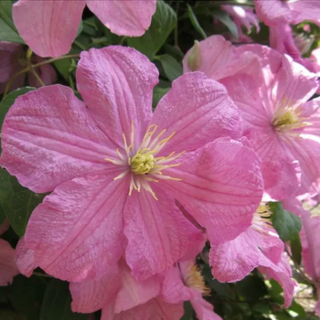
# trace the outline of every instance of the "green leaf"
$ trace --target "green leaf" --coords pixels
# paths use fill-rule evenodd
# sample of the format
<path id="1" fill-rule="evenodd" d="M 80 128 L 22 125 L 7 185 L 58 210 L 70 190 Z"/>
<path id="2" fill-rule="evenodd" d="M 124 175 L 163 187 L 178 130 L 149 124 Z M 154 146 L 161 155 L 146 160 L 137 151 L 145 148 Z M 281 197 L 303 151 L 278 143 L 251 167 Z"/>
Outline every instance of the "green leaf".
<path id="1" fill-rule="evenodd" d="M 15 27 L 12 17 L 12 5 L 13 5 L 11 1 L 6 1 L 2 0 L 1 2 L 0 0 L 0 17 L 11 29 L 17 33 L 18 33 Z"/>
<path id="2" fill-rule="evenodd" d="M 58 71 L 63 77 L 66 81 L 68 81 L 70 72 L 70 70 L 72 63 L 72 59 L 62 59 L 54 62 L 54 66 L 56 67 Z"/>
<path id="3" fill-rule="evenodd" d="M 69 291 L 69 286 L 67 282 L 63 282 L 54 278 L 49 284 L 47 288 L 44 296 L 44 300 L 41 309 L 40 320 L 85 320 L 89 317 L 86 314 L 74 313 L 71 310 L 71 297 Z"/>
<path id="4" fill-rule="evenodd" d="M 46 287 L 46 283 L 39 278 L 34 276 L 29 279 L 21 275 L 14 278 L 13 284 L 8 287 L 9 297 L 11 303 L 14 307 L 18 313 L 23 319 L 30 320 L 39 319 L 40 311 L 40 305 L 41 305 Z"/>
<path id="5" fill-rule="evenodd" d="M 156 59 L 160 61 L 163 68 L 163 70 L 168 79 L 171 81 L 175 80 L 177 78 L 183 74 L 182 66 L 176 59 L 171 56 L 167 54 L 165 54 L 163 55 L 157 56 Z"/>
<path id="6" fill-rule="evenodd" d="M 184 304 L 184 314 L 182 318 L 179 320 L 193 320 L 194 318 L 194 310 L 190 302 L 189 301 L 185 301 Z"/>
<path id="7" fill-rule="evenodd" d="M 0 1 L 0 40 L 2 41 L 6 41 L 19 43 L 24 44 L 23 40 L 19 35 L 16 29 L 12 19 L 12 2 L 10 1 L 2 1 L 4 0 Z"/>
<path id="8" fill-rule="evenodd" d="M 161 98 L 168 92 L 170 88 L 162 88 L 158 86 L 156 86 L 153 91 L 153 108 L 157 108 L 156 107 Z"/>
<path id="9" fill-rule="evenodd" d="M 190 5 L 187 4 L 188 10 L 188 14 L 191 22 L 194 28 L 195 28 L 204 40 L 205 38 L 206 40 L 207 36 L 205 32 L 201 26 L 199 22 Z"/>
<path id="10" fill-rule="evenodd" d="M 24 235 L 27 223 L 30 216 L 35 207 L 43 200 L 44 195 L 39 195 L 32 192 L 28 189 L 21 186 L 15 177 L 8 175 L 10 174 L 6 171 L 2 169 L 0 171 L 0 202 L 1 206 L 7 217 L 11 226 L 16 233 L 21 237 Z"/>
<path id="11" fill-rule="evenodd" d="M 301 242 L 299 236 L 298 236 L 293 239 L 290 240 L 290 245 L 292 254 L 292 258 L 299 266 L 301 263 L 301 259 L 302 247 Z"/>
<path id="12" fill-rule="evenodd" d="M 289 310 L 291 310 L 295 312 L 300 316 L 304 318 L 307 315 L 306 312 L 302 306 L 295 301 L 297 300 L 293 300 L 293 301 L 290 307 L 289 306 Z"/>
<path id="13" fill-rule="evenodd" d="M 144 54 L 148 56 L 151 61 L 159 50 L 162 46 L 176 25 L 177 21 L 177 17 L 175 11 L 167 4 L 163 0 L 159 0 L 157 3 L 157 9 L 152 19 L 152 22 L 150 27 L 143 36 L 136 38 L 127 38 L 128 45 L 135 48 Z"/>
<path id="14" fill-rule="evenodd" d="M 4 121 L 5 116 L 11 106 L 15 101 L 15 99 L 19 96 L 24 94 L 35 89 L 36 88 L 28 87 L 22 87 L 11 92 L 1 101 L 0 106 L 0 129 L 1 131 L 3 121 Z"/>
<path id="15" fill-rule="evenodd" d="M 272 212 L 272 222 L 274 227 L 278 233 L 282 241 L 286 242 L 291 240 L 293 241 L 299 237 L 299 233 L 301 229 L 302 224 L 300 218 L 288 211 L 283 209 L 282 203 L 278 202 L 269 202 L 269 206 Z"/>
<path id="16" fill-rule="evenodd" d="M 213 16 L 226 26 L 230 32 L 234 37 L 238 39 L 238 31 L 236 25 L 227 13 L 223 11 L 216 11 L 213 13 Z"/>

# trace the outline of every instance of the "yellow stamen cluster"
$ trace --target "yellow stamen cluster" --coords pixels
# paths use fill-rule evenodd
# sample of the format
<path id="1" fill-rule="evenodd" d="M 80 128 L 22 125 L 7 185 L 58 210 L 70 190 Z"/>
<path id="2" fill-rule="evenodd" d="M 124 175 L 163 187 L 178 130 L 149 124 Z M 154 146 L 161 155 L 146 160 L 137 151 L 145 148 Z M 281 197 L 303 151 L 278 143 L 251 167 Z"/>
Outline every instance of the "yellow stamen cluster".
<path id="1" fill-rule="evenodd" d="M 253 223 L 253 228 L 260 232 L 265 232 L 265 228 L 272 229 L 273 229 L 273 227 L 271 219 L 272 213 L 268 205 L 263 203 L 261 203 L 257 209 L 256 213 L 254 214 Z"/>
<path id="2" fill-rule="evenodd" d="M 297 108 L 289 108 L 284 105 L 286 104 L 283 104 L 275 114 L 272 121 L 272 126 L 278 131 L 286 131 L 286 132 L 305 127 L 306 126 L 310 124 L 304 120 L 307 118 L 301 117 L 301 111 Z"/>
<path id="3" fill-rule="evenodd" d="M 151 193 L 156 200 L 158 200 L 148 182 L 159 182 L 160 179 L 167 179 L 180 181 L 181 179 L 174 178 L 167 175 L 163 175 L 162 171 L 166 169 L 179 166 L 182 163 L 176 163 L 172 164 L 168 163 L 175 160 L 185 152 L 182 152 L 176 155 L 174 151 L 167 156 L 156 157 L 156 154 L 160 152 L 169 140 L 174 136 L 175 132 L 173 132 L 165 138 L 161 139 L 166 132 L 166 129 L 162 130 L 154 139 L 153 137 L 158 128 L 158 125 L 151 125 L 148 129 L 139 147 L 135 152 L 134 137 L 134 126 L 132 121 L 130 139 L 130 145 L 128 145 L 127 139 L 125 134 L 123 134 L 124 150 L 125 155 L 117 149 L 116 151 L 120 159 L 118 160 L 104 159 L 117 165 L 125 166 L 124 172 L 114 178 L 115 180 L 120 179 L 129 174 L 131 175 L 131 179 L 129 191 L 129 195 L 131 195 L 133 190 L 140 192 L 142 188 Z"/>
<path id="4" fill-rule="evenodd" d="M 203 295 L 208 295 L 210 294 L 210 290 L 206 285 L 202 276 L 201 272 L 197 266 L 198 265 L 192 264 L 190 262 L 190 265 L 187 270 L 187 274 L 184 277 L 184 282 L 186 286 L 195 290 L 199 292 Z"/>

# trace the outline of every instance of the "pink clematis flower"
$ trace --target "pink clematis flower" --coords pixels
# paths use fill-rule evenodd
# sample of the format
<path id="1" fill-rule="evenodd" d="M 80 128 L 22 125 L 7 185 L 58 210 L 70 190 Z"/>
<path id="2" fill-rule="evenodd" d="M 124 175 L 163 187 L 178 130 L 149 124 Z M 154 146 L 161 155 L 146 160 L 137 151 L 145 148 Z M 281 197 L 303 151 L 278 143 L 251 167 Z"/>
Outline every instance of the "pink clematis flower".
<path id="1" fill-rule="evenodd" d="M 152 16 L 155 12 L 156 8 L 156 0 L 110 0 L 106 1 L 94 0 L 81 0 L 77 1 L 59 0 L 42 0 L 38 1 L 28 0 L 19 0 L 13 7 L 13 19 L 20 35 L 32 50 L 38 55 L 42 57 L 57 57 L 68 53 L 75 38 L 82 17 L 82 13 L 86 5 L 99 19 L 104 24 L 114 33 L 118 35 L 133 36 L 137 37 L 143 35 L 150 25 Z"/>
<path id="2" fill-rule="evenodd" d="M 320 156 L 319 107 L 319 98 L 308 102 L 318 88 L 317 76 L 289 58 L 281 55 L 275 51 L 261 45 L 246 45 L 236 48 L 220 37 L 211 37 L 199 43 L 198 58 L 200 62 L 195 70 L 204 71 L 210 77 L 218 80 L 227 87 L 228 92 L 242 112 L 244 123 L 244 134 L 249 139 L 249 144 L 257 153 L 263 162 L 262 167 L 266 191 L 272 198 L 281 199 L 288 197 L 294 193 L 301 194 L 308 192 L 316 193 L 320 179 Z M 184 70 L 189 71 L 191 50 L 184 59 Z"/>
<path id="3" fill-rule="evenodd" d="M 131 48 L 110 46 L 103 49 L 92 49 L 88 52 L 82 52 L 76 75 L 78 88 L 86 104 L 75 97 L 71 89 L 60 85 L 44 87 L 18 98 L 10 109 L 3 124 L 1 165 L 18 178 L 20 183 L 38 193 L 53 191 L 34 211 L 29 221 L 24 239 L 26 248 L 34 251 L 34 264 L 56 277 L 73 282 L 79 282 L 88 279 L 102 279 L 123 255 L 135 278 L 142 280 L 168 269 L 202 238 L 202 232 L 187 220 L 175 204 L 175 197 L 201 226 L 205 226 L 211 243 L 219 243 L 234 238 L 250 225 L 253 213 L 261 200 L 263 186 L 260 170 L 260 162 L 252 150 L 227 136 L 238 138 L 242 135 L 238 110 L 228 96 L 225 88 L 199 72 L 185 75 L 175 81 L 170 91 L 160 102 L 154 114 L 151 109 L 152 91 L 158 80 L 158 72 L 155 66 L 142 54 Z"/>
<path id="4" fill-rule="evenodd" d="M 251 8 L 245 8 L 241 6 L 223 5 L 220 7 L 231 16 L 235 24 L 236 24 L 240 40 L 241 39 L 247 39 L 247 36 L 243 33 L 242 28 L 243 26 L 246 27 L 248 34 L 250 34 L 253 26 L 256 27 L 257 34 L 260 30 L 259 21 L 256 15 Z"/>
<path id="5" fill-rule="evenodd" d="M 0 76 L 0 94 L 4 92 L 6 86 L 9 79 L 17 73 L 27 67 L 26 53 L 24 50 L 22 45 L 6 42 L 0 41 L 0 67 L 1 71 Z M 56 73 L 52 66 L 48 65 L 43 65 L 35 70 L 41 79 L 46 85 L 54 83 L 56 80 Z M 21 75 L 14 79 L 10 87 L 10 91 L 20 87 L 23 87 L 25 82 L 25 74 L 21 74 Z M 35 87 L 40 87 L 41 85 L 36 78 L 32 72 L 28 72 L 28 82 L 30 86 Z M 42 60 L 40 57 L 34 56 L 32 62 L 35 64 L 41 62 Z"/>
<path id="6" fill-rule="evenodd" d="M 267 205 L 261 203 L 253 219 L 252 226 L 233 240 L 217 246 L 212 247 L 210 253 L 210 264 L 212 267 L 212 274 L 219 282 L 235 282 L 241 280 L 257 267 L 263 273 L 269 278 L 273 278 L 280 283 L 284 290 L 285 302 L 285 307 L 288 307 L 292 302 L 295 284 L 295 280 L 291 279 L 292 273 L 288 260 L 284 252 L 284 245 L 273 228 L 272 224 L 269 220 L 271 214 Z"/>
<path id="7" fill-rule="evenodd" d="M 20 273 L 19 272 L 15 262 L 15 250 L 11 247 L 9 243 L 2 239 L 0 239 L 0 286 L 5 286 L 9 284 L 13 281 L 13 277 Z M 4 224 L 0 226 L 0 235 L 6 231 L 9 226 L 8 223 L 4 223 Z"/>
<path id="8" fill-rule="evenodd" d="M 290 1 L 274 0 L 269 1 L 261 0 L 255 0 L 255 8 L 258 16 L 266 25 L 271 26 L 280 23 L 287 23 L 297 24 L 305 20 L 309 20 L 316 23 L 320 23 L 320 4 L 318 1 L 298 0 L 288 0 Z"/>

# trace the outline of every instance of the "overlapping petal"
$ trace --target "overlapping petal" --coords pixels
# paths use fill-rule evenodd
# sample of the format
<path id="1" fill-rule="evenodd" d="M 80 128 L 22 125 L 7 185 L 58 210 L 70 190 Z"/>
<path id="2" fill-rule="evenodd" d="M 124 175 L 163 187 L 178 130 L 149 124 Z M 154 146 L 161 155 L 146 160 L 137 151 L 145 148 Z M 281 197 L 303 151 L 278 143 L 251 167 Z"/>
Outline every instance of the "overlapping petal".
<path id="1" fill-rule="evenodd" d="M 121 0 L 111 0 L 107 1 L 91 0 L 87 0 L 87 4 L 89 8 L 100 20 L 104 24 L 114 33 L 118 35 L 133 36 L 137 37 L 143 35 L 150 25 L 152 16 L 155 12 L 156 8 L 156 0 L 137 0 L 133 1 Z"/>
<path id="2" fill-rule="evenodd" d="M 75 282 L 79 282 L 88 279 L 99 279 L 109 271 L 107 270 L 117 263 L 123 253 L 125 242 L 123 234 L 123 209 L 128 193 L 128 179 L 113 181 L 114 174 L 108 175 L 89 175 L 83 178 L 76 178 L 57 187 L 34 211 L 29 221 L 25 237 L 26 247 L 35 250 L 35 260 L 38 265 L 49 274 L 61 279 Z"/>
<path id="3" fill-rule="evenodd" d="M 77 81 L 77 87 L 99 127 L 112 141 L 122 147 L 123 145 L 123 132 L 129 140 L 131 132 L 131 124 L 134 124 L 136 147 L 138 147 L 141 142 L 152 114 L 152 108 L 151 110 L 153 88 L 158 82 L 158 72 L 155 66 L 146 57 L 136 50 L 119 46 L 110 46 L 102 49 L 91 49 L 87 52 L 82 52 L 76 75 Z"/>
<path id="4" fill-rule="evenodd" d="M 86 281 L 78 283 L 70 283 L 70 290 L 72 297 L 72 309 L 74 312 L 89 313 L 94 312 L 101 309 L 109 303 L 113 303 L 121 287 L 121 279 L 118 266 L 116 265 L 109 269 L 108 273 L 100 279 L 95 281 L 95 280 Z"/>
<path id="5" fill-rule="evenodd" d="M 83 102 L 76 98 L 71 89 L 60 85 L 55 85 L 42 88 L 36 91 L 32 91 L 18 98 L 7 114 L 2 129 L 2 153 L 0 163 L 11 174 L 16 176 L 21 184 L 36 192 L 46 192 L 51 191 L 58 185 L 73 178 L 96 172 L 106 171 L 109 165 L 104 159 L 116 153 L 109 140 L 100 130 L 90 115 Z"/>
<path id="6" fill-rule="evenodd" d="M 260 161 L 252 150 L 244 146 L 240 142 L 225 138 L 220 138 L 193 152 L 183 155 L 179 161 L 181 163 L 180 167 L 168 169 L 168 175 L 177 178 L 181 178 L 182 181 L 163 180 L 161 183 L 167 186 L 174 196 L 197 221 L 200 225 L 206 228 L 208 237 L 212 244 L 217 244 L 233 239 L 250 226 L 254 213 L 260 202 L 262 196 L 263 184 L 260 169 Z"/>
<path id="7" fill-rule="evenodd" d="M 242 129 L 239 111 L 227 94 L 226 88 L 214 80 L 208 79 L 202 72 L 195 72 L 186 74 L 173 82 L 171 90 L 161 100 L 158 105 L 152 118 L 151 123 L 157 125 L 159 131 L 166 129 L 166 134 L 176 133 L 173 137 L 161 151 L 164 155 L 169 154 L 173 151 L 177 153 L 184 151 L 192 151 L 217 138 L 224 136 L 230 136 L 233 138 L 240 138 Z"/>
<path id="8" fill-rule="evenodd" d="M 193 247 L 195 243 L 202 242 L 203 237 L 201 231 L 199 230 L 186 219 L 175 205 L 173 197 L 156 186 L 153 185 L 153 189 L 159 201 L 156 201 L 151 194 L 142 189 L 140 193 L 134 191 L 128 199 L 125 208 L 124 217 L 125 225 L 124 232 L 128 240 L 128 244 L 126 248 L 126 260 L 132 271 L 133 276 L 141 280 L 161 272 L 170 267 L 180 258 L 186 253 L 188 249 Z"/>
<path id="9" fill-rule="evenodd" d="M 66 0 L 56 1 L 51 0 L 47 1 L 19 0 L 13 7 L 13 20 L 21 36 L 32 50 L 38 55 L 42 57 L 57 57 L 65 54 L 69 52 L 73 41 L 75 39 L 85 5 L 85 1 L 81 0 L 77 1 L 70 1 Z"/>

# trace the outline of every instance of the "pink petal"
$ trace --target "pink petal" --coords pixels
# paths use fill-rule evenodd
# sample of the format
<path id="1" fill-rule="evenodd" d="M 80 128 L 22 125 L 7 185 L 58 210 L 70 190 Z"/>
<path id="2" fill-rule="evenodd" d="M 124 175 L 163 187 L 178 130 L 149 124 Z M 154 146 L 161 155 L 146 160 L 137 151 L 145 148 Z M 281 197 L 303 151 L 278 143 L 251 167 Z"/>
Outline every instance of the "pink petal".
<path id="1" fill-rule="evenodd" d="M 288 148 L 291 152 L 294 158 L 298 160 L 301 168 L 301 186 L 297 193 L 298 194 L 302 194 L 308 192 L 312 186 L 316 186 L 320 183 L 320 137 L 308 135 L 302 135 L 299 137 L 294 137 L 288 140 Z"/>
<path id="2" fill-rule="evenodd" d="M 109 319 L 118 320 L 176 320 L 180 320 L 184 312 L 182 303 L 178 304 L 169 304 L 164 302 L 159 298 L 153 299 L 148 302 L 144 304 L 118 314 L 111 313 L 107 308 L 102 310 L 102 315 L 101 320 L 111 320 Z"/>
<path id="3" fill-rule="evenodd" d="M 313 99 L 301 105 L 299 109 L 300 113 L 300 117 L 309 119 L 306 121 L 310 124 L 309 125 L 302 128 L 301 132 L 305 134 L 309 134 L 313 135 L 320 136 L 320 97 Z"/>
<path id="4" fill-rule="evenodd" d="M 188 251 L 194 244 L 202 241 L 202 232 L 187 220 L 175 205 L 174 200 L 171 195 L 167 194 L 158 187 L 153 185 L 152 188 L 158 198 L 158 202 L 153 198 L 151 194 L 142 189 L 140 193 L 134 191 L 128 199 L 124 214 L 125 227 L 124 232 L 128 240 L 128 244 L 126 248 L 126 260 L 132 271 L 132 275 L 137 279 L 142 280 L 161 272 L 170 267 Z"/>
<path id="5" fill-rule="evenodd" d="M 287 143 L 283 142 L 274 132 L 271 128 L 264 130 L 252 130 L 248 136 L 247 136 L 253 149 L 262 161 L 262 170 L 265 186 L 265 191 L 272 199 L 283 199 L 289 197 L 298 189 L 300 182 L 300 167 L 295 157 L 294 158 L 288 149 Z"/>
<path id="6" fill-rule="evenodd" d="M 302 224 L 302 229 L 300 233 L 300 237 L 302 246 L 302 260 L 304 268 L 307 273 L 310 277 L 316 281 L 320 278 L 320 258 L 319 249 L 320 241 L 319 236 L 320 228 L 320 217 L 316 216 L 313 216 L 307 211 L 300 209 Z"/>
<path id="7" fill-rule="evenodd" d="M 174 136 L 162 150 L 161 153 L 165 155 L 170 154 L 173 150 L 177 153 L 184 151 L 191 151 L 196 149 L 213 140 L 222 136 L 230 136 L 238 139 L 241 135 L 241 123 L 238 109 L 229 98 L 225 87 L 213 80 L 209 79 L 202 73 L 198 72 L 188 73 L 173 82 L 171 90 L 160 101 L 152 118 L 151 123 L 158 125 L 159 132 L 165 128 L 168 135 L 175 131 Z"/>
<path id="8" fill-rule="evenodd" d="M 131 132 L 131 124 L 134 123 L 136 147 L 140 144 L 145 133 L 152 114 L 152 108 L 151 110 L 153 88 L 158 82 L 158 72 L 155 66 L 144 55 L 132 48 L 117 46 L 109 46 L 102 49 L 91 49 L 87 52 L 82 52 L 76 75 L 78 89 L 101 130 L 107 134 L 111 140 L 123 147 L 123 132 L 129 139 Z"/>
<path id="9" fill-rule="evenodd" d="M 13 74 L 14 70 L 12 58 L 12 53 L 7 51 L 4 51 L 0 50 L 0 71 L 1 69 L 0 78 L 0 83 L 8 81 L 9 79 Z"/>
<path id="10" fill-rule="evenodd" d="M 121 280 L 118 267 L 116 265 L 108 269 L 108 273 L 99 280 L 93 281 L 95 280 L 86 281 L 78 283 L 70 283 L 70 290 L 72 297 L 72 305 L 71 305 L 73 312 L 88 313 L 94 312 L 98 310 L 103 308 L 107 303 L 113 303 L 121 287 Z"/>
<path id="11" fill-rule="evenodd" d="M 116 0 L 110 0 L 106 2 L 95 0 L 88 0 L 87 4 L 89 8 L 101 21 L 104 24 L 114 33 L 118 35 L 133 36 L 142 36 L 149 27 L 151 23 L 151 18 L 156 10 L 156 0 L 138 0 L 134 1 Z"/>
<path id="12" fill-rule="evenodd" d="M 161 184 L 166 186 L 171 191 L 173 195 L 196 220 L 202 226 L 206 228 L 208 237 L 212 244 L 218 244 L 233 239 L 250 226 L 252 221 L 253 215 L 261 200 L 263 187 L 262 178 L 260 170 L 260 161 L 252 150 L 243 146 L 240 142 L 232 140 L 228 138 L 220 138 L 193 152 L 185 154 L 178 159 L 181 164 L 179 167 L 165 170 L 165 174 L 175 178 L 179 178 L 183 181 L 162 180 Z"/>
<path id="13" fill-rule="evenodd" d="M 276 76 L 274 85 L 273 96 L 273 102 L 277 105 L 277 109 L 281 107 L 285 102 L 289 107 L 295 107 L 300 105 L 305 102 L 311 98 L 318 88 L 317 78 L 316 74 L 311 73 L 305 68 L 301 65 L 295 62 L 288 56 L 284 56 L 282 60 L 282 67 Z"/>
<path id="14" fill-rule="evenodd" d="M 258 16 L 266 25 L 270 26 L 278 23 L 291 21 L 298 16 L 298 13 L 292 11 L 287 3 L 283 1 L 279 0 L 266 1 L 264 0 L 255 0 L 255 8 Z"/>
<path id="15" fill-rule="evenodd" d="M 242 280 L 246 276 L 255 268 L 259 265 L 261 253 L 257 245 L 249 235 L 252 233 L 251 226 L 248 230 L 242 233 L 235 239 L 216 246 L 212 246 L 210 253 L 210 264 L 212 267 L 212 274 L 219 282 L 234 282 Z"/>
<path id="16" fill-rule="evenodd" d="M 71 45 L 75 38 L 85 5 L 85 1 L 69 1 L 65 0 L 59 1 L 47 1 L 19 0 L 13 7 L 13 19 L 20 35 L 31 49 L 38 55 L 42 57 L 57 57 L 65 54 L 70 51 Z"/>
<path id="17" fill-rule="evenodd" d="M 211 304 L 204 299 L 203 299 L 201 295 L 199 293 L 199 295 L 192 299 L 190 301 L 196 313 L 198 319 L 201 320 L 223 320 L 220 316 L 215 313 L 214 313 L 212 304 Z"/>
<path id="18" fill-rule="evenodd" d="M 175 267 L 168 270 L 164 273 L 164 278 L 162 286 L 161 296 L 163 300 L 169 303 L 175 304 L 183 301 L 187 301 L 193 298 L 194 294 L 191 289 L 187 288 L 181 277 L 180 267 Z"/>
<path id="19" fill-rule="evenodd" d="M 283 253 L 281 261 L 276 267 L 277 268 L 272 267 L 272 268 L 261 267 L 260 266 L 259 271 L 266 275 L 267 278 L 272 278 L 277 281 L 279 282 L 279 283 L 282 287 L 284 291 L 284 300 L 285 298 L 284 307 L 288 308 L 291 304 L 293 298 L 294 290 L 296 283 L 291 277 L 292 277 L 292 271 L 288 261 L 288 259 L 285 253 Z"/>
<path id="20" fill-rule="evenodd" d="M 298 13 L 300 14 L 290 22 L 293 24 L 297 24 L 302 22 L 306 20 L 312 21 L 319 24 L 320 20 L 320 9 L 319 2 L 315 1 L 294 1 L 289 5 L 291 9 L 295 14 Z"/>
<path id="21" fill-rule="evenodd" d="M 200 51 L 200 65 L 197 69 L 197 71 L 202 71 L 209 77 L 213 79 L 218 80 L 223 77 L 225 71 L 224 69 L 229 63 L 231 61 L 237 57 L 231 42 L 225 40 L 225 38 L 219 35 L 215 35 L 208 38 L 200 42 L 199 41 Z M 183 60 L 184 73 L 192 71 L 188 64 L 188 59 L 191 53 L 193 48 L 191 48 L 187 53 Z"/>
<path id="22" fill-rule="evenodd" d="M 30 277 L 32 274 L 34 269 L 38 267 L 35 261 L 34 252 L 33 250 L 29 249 L 26 247 L 24 238 L 25 237 L 21 238 L 17 245 L 16 250 L 16 263 L 18 268 L 20 272 L 21 273 L 27 277 Z"/>
<path id="23" fill-rule="evenodd" d="M 127 196 L 128 180 L 125 178 L 114 181 L 114 174 L 108 175 L 89 175 L 84 178 L 76 178 L 57 187 L 34 211 L 29 221 L 25 236 L 26 246 L 35 251 L 35 258 L 38 264 L 43 270 L 57 278 L 74 282 L 80 282 L 89 279 L 97 280 L 107 273 L 109 268 L 116 264 L 123 253 L 124 245 L 122 213 Z"/>
<path id="24" fill-rule="evenodd" d="M 131 275 L 130 270 L 126 264 L 122 260 L 121 265 L 121 271 L 122 287 L 117 296 L 114 310 L 116 314 L 117 313 L 131 309 L 137 306 L 142 305 L 152 299 L 157 297 L 160 292 L 160 286 L 161 280 L 159 276 L 157 275 L 143 281 L 138 281 Z"/>
<path id="25" fill-rule="evenodd" d="M 1 239 L 0 240 L 0 286 L 5 286 L 9 284 L 13 281 L 13 277 L 19 273 L 15 263 L 15 252 L 13 248 L 11 247 L 9 243 Z"/>
<path id="26" fill-rule="evenodd" d="M 17 98 L 7 114 L 2 129 L 2 148 L 1 165 L 8 170 L 10 174 L 15 175 L 21 184 L 36 192 L 41 193 L 51 191 L 58 185 L 72 178 L 108 169 L 111 165 L 104 159 L 115 154 L 115 147 L 99 129 L 90 115 L 83 102 L 77 99 L 70 88 L 59 85 L 54 86 L 44 87 L 26 94 Z"/>

